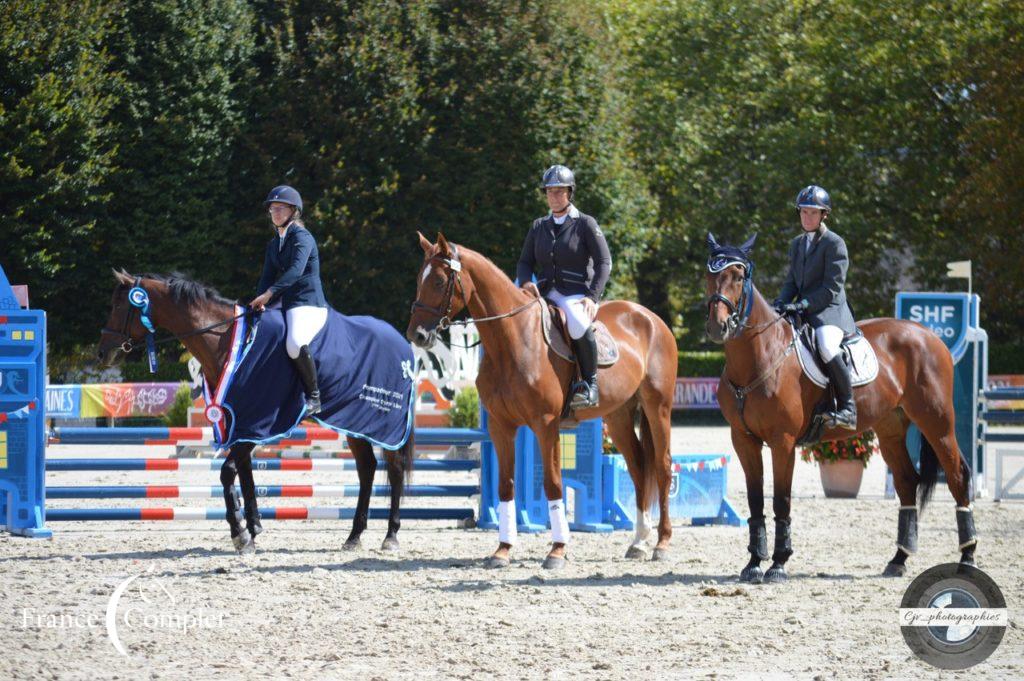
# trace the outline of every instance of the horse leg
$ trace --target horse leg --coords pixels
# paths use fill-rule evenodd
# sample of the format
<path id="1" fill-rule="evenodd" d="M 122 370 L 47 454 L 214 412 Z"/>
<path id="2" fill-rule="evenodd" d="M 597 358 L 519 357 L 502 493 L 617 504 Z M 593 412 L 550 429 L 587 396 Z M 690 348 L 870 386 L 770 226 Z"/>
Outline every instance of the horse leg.
<path id="1" fill-rule="evenodd" d="M 400 528 L 400 503 L 404 492 L 405 472 L 399 460 L 400 454 L 396 451 L 386 451 L 385 455 L 390 491 L 390 502 L 388 530 L 381 548 L 385 551 L 399 551 L 399 544 L 397 534 Z"/>
<path id="2" fill-rule="evenodd" d="M 657 400 L 645 401 L 641 415 L 641 443 L 647 458 L 647 467 L 653 470 L 658 492 L 659 510 L 658 542 L 652 552 L 652 561 L 668 560 L 668 549 L 672 535 L 671 516 L 669 508 L 669 495 L 672 479 L 671 444 L 671 398 L 665 399 L 662 394 L 657 394 Z"/>
<path id="3" fill-rule="evenodd" d="M 902 410 L 896 410 L 876 423 L 873 429 L 878 437 L 882 456 L 892 473 L 895 489 L 900 501 L 897 534 L 897 548 L 894 558 L 886 565 L 882 576 L 899 577 L 906 574 L 906 559 L 917 551 L 918 521 L 916 498 L 919 478 L 906 446 L 906 434 L 909 423 Z"/>
<path id="4" fill-rule="evenodd" d="M 248 531 L 254 541 L 257 535 L 263 532 L 258 506 L 256 488 L 253 474 L 251 454 L 255 446 L 253 443 L 239 443 L 231 448 L 232 458 L 236 459 L 238 476 L 244 502 L 246 523 Z"/>
<path id="5" fill-rule="evenodd" d="M 961 453 L 956 439 L 952 405 L 947 399 L 945 404 L 938 405 L 934 396 L 948 394 L 940 385 L 921 386 L 924 395 L 915 400 L 905 398 L 903 405 L 909 416 L 921 431 L 923 439 L 921 457 L 921 480 L 928 490 L 929 481 L 935 484 L 935 458 L 946 474 L 947 485 L 956 503 L 956 518 L 958 533 L 958 547 L 961 552 L 961 564 L 974 565 L 977 540 L 970 495 L 971 470 Z M 919 399 L 929 395 L 930 399 Z"/>
<path id="6" fill-rule="evenodd" d="M 630 400 L 618 409 L 604 417 L 611 439 L 622 454 L 635 489 L 636 511 L 635 532 L 633 540 L 624 556 L 628 559 L 644 559 L 646 555 L 647 540 L 652 530 L 652 522 L 650 508 L 650 486 L 648 482 L 649 475 L 645 469 L 642 448 L 634 428 L 635 400 Z"/>
<path id="7" fill-rule="evenodd" d="M 353 550 L 361 546 L 360 538 L 367 526 L 368 510 L 373 488 L 374 478 L 377 467 L 377 461 L 371 444 L 362 439 L 350 437 L 347 440 L 350 451 L 352 451 L 356 464 L 359 483 L 359 493 L 351 531 L 342 549 Z"/>
<path id="8" fill-rule="evenodd" d="M 744 472 L 750 516 L 748 520 L 749 538 L 748 550 L 751 555 L 750 560 L 740 573 L 740 581 L 760 584 L 764 578 L 760 563 L 768 558 L 764 511 L 763 480 L 763 464 L 761 456 L 763 441 L 756 437 L 733 428 L 731 432 L 733 444 L 741 463 Z"/>
<path id="9" fill-rule="evenodd" d="M 498 462 L 499 528 L 499 545 L 496 551 L 487 559 L 486 568 L 501 568 L 510 566 L 510 550 L 517 540 L 517 524 L 514 494 L 515 438 L 516 428 L 494 418 L 492 413 L 488 427 Z"/>
<path id="10" fill-rule="evenodd" d="M 764 583 L 780 583 L 788 579 L 784 566 L 793 553 L 791 537 L 791 491 L 795 457 L 794 442 L 790 437 L 783 442 L 772 447 L 773 467 L 773 485 L 774 489 L 773 508 L 775 519 L 775 539 L 771 565 L 764 575 Z"/>
<path id="11" fill-rule="evenodd" d="M 547 499 L 552 536 L 551 548 L 542 565 L 546 569 L 562 569 L 565 565 L 566 550 L 570 534 L 564 506 L 560 448 L 559 427 L 557 417 L 549 425 L 540 427 L 534 430 L 539 443 L 544 467 L 544 486 Z"/>
<path id="12" fill-rule="evenodd" d="M 226 510 L 226 519 L 229 525 L 233 544 L 236 550 L 241 553 L 252 553 L 255 549 L 251 536 L 243 525 L 242 504 L 241 499 L 235 486 L 235 481 L 237 474 L 237 465 L 232 451 L 228 455 L 221 466 L 220 479 L 222 484 Z"/>

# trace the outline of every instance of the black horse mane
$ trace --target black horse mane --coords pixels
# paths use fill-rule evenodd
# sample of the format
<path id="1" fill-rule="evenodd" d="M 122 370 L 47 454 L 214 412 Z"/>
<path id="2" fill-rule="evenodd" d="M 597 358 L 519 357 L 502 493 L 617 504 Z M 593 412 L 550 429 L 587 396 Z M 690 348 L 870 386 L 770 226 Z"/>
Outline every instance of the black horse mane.
<path id="1" fill-rule="evenodd" d="M 197 282 L 178 272 L 173 272 L 169 274 L 143 273 L 137 276 L 147 279 L 151 279 L 166 285 L 173 301 L 177 304 L 184 305 L 193 305 L 211 302 L 234 306 L 235 301 L 225 298 L 213 287 Z"/>

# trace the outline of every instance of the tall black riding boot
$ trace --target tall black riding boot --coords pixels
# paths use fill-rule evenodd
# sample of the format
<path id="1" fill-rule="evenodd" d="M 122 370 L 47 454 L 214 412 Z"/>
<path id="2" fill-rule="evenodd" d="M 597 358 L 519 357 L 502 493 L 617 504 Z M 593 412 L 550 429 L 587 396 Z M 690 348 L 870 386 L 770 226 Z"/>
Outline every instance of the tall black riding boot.
<path id="1" fill-rule="evenodd" d="M 305 390 L 306 396 L 306 416 L 313 416 L 321 411 L 320 392 L 318 388 L 316 365 L 307 345 L 303 345 L 300 349 L 298 357 L 293 360 Z"/>
<path id="2" fill-rule="evenodd" d="M 583 409 L 597 407 L 599 403 L 599 395 L 597 377 L 597 346 L 593 328 L 591 326 L 581 338 L 573 341 L 573 348 L 579 367 L 582 380 L 574 392 L 571 404 L 571 409 Z"/>
<path id="3" fill-rule="evenodd" d="M 831 427 L 838 427 L 850 430 L 855 430 L 857 421 L 857 411 L 853 393 L 851 377 L 849 368 L 843 360 L 842 355 L 836 355 L 826 366 L 828 370 L 829 378 L 835 389 L 837 404 L 837 410 L 829 415 Z"/>

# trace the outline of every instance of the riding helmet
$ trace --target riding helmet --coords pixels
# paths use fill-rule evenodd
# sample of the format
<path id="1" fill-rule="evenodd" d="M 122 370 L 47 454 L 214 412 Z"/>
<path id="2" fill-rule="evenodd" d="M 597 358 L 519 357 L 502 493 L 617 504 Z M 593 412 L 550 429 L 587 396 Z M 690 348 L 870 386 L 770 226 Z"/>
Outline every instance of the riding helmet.
<path id="1" fill-rule="evenodd" d="M 298 191 L 291 187 L 286 185 L 281 185 L 272 189 L 265 200 L 263 205 L 268 205 L 273 202 L 282 203 L 293 206 L 301 211 L 303 206 L 301 197 Z"/>
<path id="2" fill-rule="evenodd" d="M 810 185 L 799 192 L 796 202 L 797 209 L 807 207 L 820 209 L 830 213 L 832 207 L 830 196 L 828 192 L 822 187 L 815 185 Z"/>
<path id="3" fill-rule="evenodd" d="M 573 172 L 567 167 L 563 165 L 553 165 L 544 172 L 542 182 L 541 191 L 545 191 L 548 187 L 569 187 L 570 199 L 574 193 L 576 184 Z"/>

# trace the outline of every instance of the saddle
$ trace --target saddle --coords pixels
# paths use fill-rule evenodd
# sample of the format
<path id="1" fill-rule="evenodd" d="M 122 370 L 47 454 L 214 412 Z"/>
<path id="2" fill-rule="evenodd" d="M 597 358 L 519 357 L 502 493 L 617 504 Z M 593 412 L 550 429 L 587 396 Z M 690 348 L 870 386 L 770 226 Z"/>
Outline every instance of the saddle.
<path id="1" fill-rule="evenodd" d="M 808 445 L 820 441 L 826 427 L 826 414 L 836 410 L 837 404 L 835 393 L 828 379 L 825 365 L 820 358 L 813 328 L 794 315 L 786 317 L 793 327 L 793 332 L 799 339 L 797 346 L 797 357 L 804 375 L 814 384 L 826 390 L 821 400 L 815 407 L 808 428 L 797 441 L 798 445 Z M 841 343 L 840 355 L 849 368 L 853 387 L 867 385 L 877 377 L 879 369 L 878 360 L 873 348 L 858 328 L 854 333 L 846 336 Z"/>
<path id="2" fill-rule="evenodd" d="M 542 328 L 545 341 L 555 354 L 568 362 L 575 364 L 576 360 L 571 348 L 572 347 L 564 312 L 559 308 L 545 299 L 542 303 Z M 614 365 L 619 357 L 618 343 L 612 336 L 603 322 L 596 320 L 592 323 L 598 351 L 598 367 L 604 368 Z"/>

